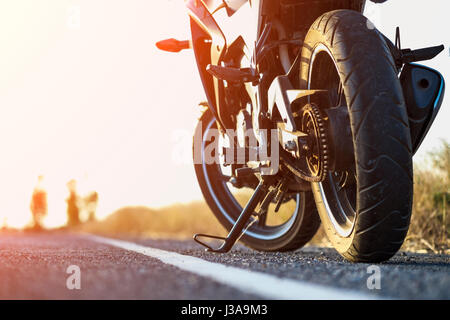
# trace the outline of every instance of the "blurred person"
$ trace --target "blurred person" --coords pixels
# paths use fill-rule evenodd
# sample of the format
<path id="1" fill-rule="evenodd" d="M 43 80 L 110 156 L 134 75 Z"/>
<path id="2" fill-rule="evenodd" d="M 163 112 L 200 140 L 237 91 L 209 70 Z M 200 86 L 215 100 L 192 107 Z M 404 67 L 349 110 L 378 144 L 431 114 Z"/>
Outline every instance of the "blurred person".
<path id="1" fill-rule="evenodd" d="M 32 214 L 34 228 L 41 229 L 43 220 L 47 214 L 47 193 L 43 185 L 44 176 L 40 175 L 36 186 L 33 191 L 32 197 L 30 205 L 30 209 Z"/>
<path id="2" fill-rule="evenodd" d="M 69 196 L 66 200 L 67 204 L 67 213 L 68 217 L 67 224 L 69 226 L 74 226 L 79 224 L 80 222 L 79 211 L 79 198 L 76 189 L 76 180 L 71 179 L 67 184 L 67 185 L 69 192 Z"/>
<path id="3" fill-rule="evenodd" d="M 84 200 L 85 206 L 88 216 L 88 221 L 94 221 L 95 219 L 96 210 L 98 202 L 98 193 L 95 191 L 93 191 L 87 195 Z"/>

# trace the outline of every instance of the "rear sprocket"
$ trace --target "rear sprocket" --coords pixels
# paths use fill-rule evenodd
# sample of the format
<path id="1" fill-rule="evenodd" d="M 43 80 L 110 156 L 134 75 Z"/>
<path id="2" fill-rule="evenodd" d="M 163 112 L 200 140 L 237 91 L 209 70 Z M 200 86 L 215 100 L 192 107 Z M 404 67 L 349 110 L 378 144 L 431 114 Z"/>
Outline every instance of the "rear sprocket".
<path id="1" fill-rule="evenodd" d="M 301 124 L 300 129 L 302 132 L 307 134 L 306 143 L 302 148 L 302 155 L 301 159 L 304 163 L 303 167 L 308 169 L 309 175 L 317 181 L 323 181 L 328 171 L 328 160 L 329 155 L 328 148 L 328 140 L 324 120 L 318 107 L 314 104 L 306 104 L 301 111 Z"/>

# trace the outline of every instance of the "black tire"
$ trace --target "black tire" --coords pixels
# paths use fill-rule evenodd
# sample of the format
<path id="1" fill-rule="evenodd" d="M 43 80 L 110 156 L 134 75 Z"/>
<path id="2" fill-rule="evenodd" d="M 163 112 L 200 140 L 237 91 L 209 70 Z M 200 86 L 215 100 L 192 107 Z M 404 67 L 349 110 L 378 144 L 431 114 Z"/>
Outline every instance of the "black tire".
<path id="1" fill-rule="evenodd" d="M 306 35 L 301 60 L 300 83 L 303 88 L 325 89 L 317 86 L 330 85 L 333 71 L 343 89 L 344 99 L 349 111 L 354 153 L 354 217 L 350 229 L 344 229 L 345 224 L 339 225 L 341 217 L 331 209 L 337 202 L 326 191 L 327 184 L 335 183 L 330 173 L 325 182 L 313 184 L 313 192 L 321 219 L 328 237 L 339 253 L 348 260 L 356 262 L 379 262 L 389 259 L 399 250 L 406 236 L 409 226 L 412 206 L 413 184 L 412 153 L 410 133 L 406 108 L 401 87 L 393 59 L 386 43 L 382 36 L 365 17 L 356 11 L 346 10 L 336 10 L 324 14 L 315 21 Z M 339 203 L 341 214 L 347 213 L 346 209 Z M 338 143 L 340 138 L 333 137 Z"/>
<path id="2" fill-rule="evenodd" d="M 262 251 L 290 251 L 298 249 L 305 245 L 314 235 L 317 231 L 320 225 L 320 220 L 315 207 L 312 192 L 302 193 L 297 199 L 298 212 L 289 225 L 286 230 L 276 235 L 268 230 L 266 234 L 264 230 L 258 230 L 257 226 L 251 226 L 247 232 L 242 236 L 241 241 L 246 245 L 254 249 Z M 238 205 L 224 194 L 220 192 L 219 183 L 208 186 L 208 181 L 213 181 L 217 171 L 215 164 L 197 163 L 194 162 L 195 171 L 203 195 L 208 205 L 215 216 L 225 229 L 230 231 L 241 209 Z M 202 141 L 203 139 L 208 126 L 217 127 L 215 119 L 211 111 L 208 108 L 203 114 L 199 120 L 196 131 L 201 130 Z"/>

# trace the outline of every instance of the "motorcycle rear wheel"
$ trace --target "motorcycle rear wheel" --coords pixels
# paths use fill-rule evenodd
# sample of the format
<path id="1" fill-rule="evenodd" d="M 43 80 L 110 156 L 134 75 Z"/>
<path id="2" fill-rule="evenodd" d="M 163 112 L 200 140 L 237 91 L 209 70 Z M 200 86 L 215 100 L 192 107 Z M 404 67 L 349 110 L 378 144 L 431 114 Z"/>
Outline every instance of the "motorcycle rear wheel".
<path id="1" fill-rule="evenodd" d="M 412 206 L 413 184 L 412 149 L 407 113 L 401 86 L 393 59 L 386 43 L 382 36 L 364 16 L 357 12 L 349 10 L 336 10 L 324 14 L 316 20 L 307 33 L 302 51 L 300 78 L 302 88 L 329 90 L 336 98 L 330 107 L 347 105 L 349 116 L 349 124 L 352 134 L 354 154 L 354 162 L 353 169 L 349 169 L 345 176 L 351 181 L 342 183 L 341 176 L 342 172 L 330 172 L 325 181 L 311 184 L 320 217 L 328 237 L 339 253 L 348 260 L 356 262 L 379 262 L 389 259 L 399 250 L 406 236 L 409 226 Z M 339 137 L 332 137 L 335 141 L 339 145 Z"/>

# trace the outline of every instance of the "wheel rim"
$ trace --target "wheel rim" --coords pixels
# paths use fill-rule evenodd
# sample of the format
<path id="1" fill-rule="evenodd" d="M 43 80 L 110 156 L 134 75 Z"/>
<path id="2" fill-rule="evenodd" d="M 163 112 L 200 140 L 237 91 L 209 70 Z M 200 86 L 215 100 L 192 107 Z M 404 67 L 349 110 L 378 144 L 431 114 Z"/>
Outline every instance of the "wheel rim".
<path id="1" fill-rule="evenodd" d="M 345 237 L 349 236 L 353 231 L 356 220 L 357 184 L 356 174 L 354 168 L 350 168 L 349 170 L 341 172 L 337 171 L 328 173 L 324 181 L 318 183 L 319 190 L 327 215 L 335 230 L 340 236 Z M 315 88 L 328 89 L 331 93 L 332 101 L 330 107 L 347 106 L 336 64 L 328 48 L 321 43 L 314 50 L 311 60 L 308 79 L 308 89 Z M 318 64 L 320 70 L 315 72 L 314 74 L 321 74 L 313 79 L 313 69 Z"/>
<path id="2" fill-rule="evenodd" d="M 232 226 L 242 210 L 242 206 L 233 194 L 227 181 L 217 177 L 218 173 L 223 178 L 220 164 L 207 164 L 204 160 L 205 157 L 204 152 L 207 143 L 206 139 L 202 139 L 202 169 L 206 184 L 209 192 L 221 213 Z M 300 194 L 296 194 L 295 199 L 295 206 L 291 215 L 285 222 L 275 226 L 255 224 L 250 227 L 245 233 L 246 236 L 261 240 L 273 240 L 281 238 L 284 235 L 291 229 L 301 210 L 301 206 L 302 198 Z M 216 122 L 214 118 L 208 123 L 202 137 L 208 136 L 209 131 L 216 126 Z"/>

